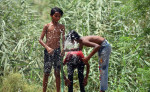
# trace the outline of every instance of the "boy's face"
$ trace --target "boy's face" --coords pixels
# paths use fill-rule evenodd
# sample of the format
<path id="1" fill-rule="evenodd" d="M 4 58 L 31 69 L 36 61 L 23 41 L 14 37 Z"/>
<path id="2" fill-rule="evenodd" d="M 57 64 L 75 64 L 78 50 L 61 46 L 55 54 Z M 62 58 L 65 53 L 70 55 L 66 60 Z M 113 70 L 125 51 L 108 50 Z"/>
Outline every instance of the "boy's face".
<path id="1" fill-rule="evenodd" d="M 50 16 L 53 18 L 51 19 L 55 22 L 58 22 L 60 20 L 61 16 L 59 12 L 55 12 L 55 14 Z"/>

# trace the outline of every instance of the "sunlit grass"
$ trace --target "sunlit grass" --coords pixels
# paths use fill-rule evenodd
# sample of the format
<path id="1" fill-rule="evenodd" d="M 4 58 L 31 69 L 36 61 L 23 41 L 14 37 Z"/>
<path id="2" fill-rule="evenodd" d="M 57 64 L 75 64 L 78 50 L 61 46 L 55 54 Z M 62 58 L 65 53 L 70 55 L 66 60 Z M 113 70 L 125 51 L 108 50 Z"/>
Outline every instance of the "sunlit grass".
<path id="1" fill-rule="evenodd" d="M 128 2 L 123 1 L 105 0 L 67 0 L 59 1 L 61 0 L 26 0 L 19 0 L 15 1 L 11 0 L 1 0 L 0 7 L 0 41 L 0 77 L 7 76 L 11 72 L 17 72 L 21 73 L 22 77 L 27 80 L 29 84 L 33 82 L 42 87 L 43 75 L 43 52 L 44 48 L 39 44 L 38 39 L 42 31 L 43 25 L 51 21 L 49 14 L 51 8 L 57 6 L 61 8 L 64 12 L 64 16 L 61 18 L 60 23 L 64 24 L 66 28 L 66 33 L 72 29 L 76 30 L 81 36 L 92 35 L 97 35 L 105 37 L 109 42 L 112 46 L 112 51 L 110 59 L 109 68 L 109 83 L 108 92 L 142 92 L 150 90 L 149 86 L 149 82 L 145 85 L 143 85 L 145 76 L 144 74 L 149 74 L 148 70 L 150 65 L 150 32 L 148 31 L 150 26 L 150 22 L 147 20 L 150 20 L 150 15 L 149 11 L 150 7 L 146 7 L 144 11 L 140 8 L 141 4 L 139 0 L 127 0 Z M 95 92 L 99 91 L 100 82 L 99 82 L 98 59 L 97 55 L 95 55 L 89 60 L 90 66 L 90 72 L 89 74 L 88 85 L 85 87 L 87 92 Z M 48 88 L 49 92 L 56 92 L 54 72 L 53 73 L 53 68 L 49 78 Z M 79 86 L 78 82 L 77 73 L 74 73 L 74 91 L 77 92 L 79 91 Z M 92 48 L 84 48 L 83 52 L 85 56 L 89 54 Z M 147 1 L 145 0 L 142 3 L 147 6 L 145 2 Z M 65 91 L 67 92 L 67 87 L 65 87 Z M 139 70 L 143 68 L 146 70 Z M 2 83 L 2 77 L 0 80 Z M 2 85 L 0 82 L 0 87 Z M 137 6 L 134 4 L 137 3 Z M 143 15 L 140 14 L 143 12 Z"/>
<path id="2" fill-rule="evenodd" d="M 21 75 L 22 74 L 16 73 L 10 73 L 9 75 L 5 76 L 6 77 L 1 79 L 3 79 L 2 86 L 1 90 L 0 91 L 3 92 L 16 92 L 20 91 L 25 92 L 41 92 L 42 91 L 42 87 L 34 84 L 32 83 L 28 84 L 30 83 L 28 83 L 24 80 L 23 79 Z"/>

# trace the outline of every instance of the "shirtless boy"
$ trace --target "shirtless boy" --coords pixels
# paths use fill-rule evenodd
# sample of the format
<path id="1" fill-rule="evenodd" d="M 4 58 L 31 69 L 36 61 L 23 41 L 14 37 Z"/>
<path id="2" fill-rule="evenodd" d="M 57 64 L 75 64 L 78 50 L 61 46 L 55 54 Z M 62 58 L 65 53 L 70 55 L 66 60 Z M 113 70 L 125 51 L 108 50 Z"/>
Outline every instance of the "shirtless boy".
<path id="1" fill-rule="evenodd" d="M 80 37 L 78 33 L 75 31 L 70 31 L 70 37 L 72 42 L 77 41 L 75 42 L 79 43 L 79 49 L 81 50 L 83 46 L 92 47 L 93 47 L 93 49 L 91 53 L 87 56 L 82 59 L 85 64 L 86 64 L 93 55 L 97 52 L 98 52 L 99 59 L 99 63 L 100 77 L 100 92 L 105 92 L 106 89 L 107 91 L 108 85 L 108 72 L 109 58 L 111 51 L 111 47 L 107 40 L 105 38 L 98 36 L 88 36 Z"/>
<path id="2" fill-rule="evenodd" d="M 65 37 L 65 29 L 64 25 L 58 23 L 58 22 L 63 15 L 63 11 L 59 8 L 55 7 L 54 9 L 53 7 L 50 13 L 50 17 L 52 18 L 52 21 L 49 23 L 45 25 L 44 24 L 43 30 L 40 37 L 39 42 L 45 49 L 44 52 L 44 69 L 43 86 L 43 92 L 47 92 L 46 91 L 48 80 L 49 74 L 50 74 L 52 66 L 54 67 L 54 73 L 56 80 L 56 82 L 57 92 L 60 92 L 60 74 L 61 60 L 61 56 L 60 52 L 61 54 L 60 45 L 60 40 L 61 34 L 63 38 L 62 43 L 64 43 Z M 46 36 L 46 42 L 43 41 L 44 36 Z"/>

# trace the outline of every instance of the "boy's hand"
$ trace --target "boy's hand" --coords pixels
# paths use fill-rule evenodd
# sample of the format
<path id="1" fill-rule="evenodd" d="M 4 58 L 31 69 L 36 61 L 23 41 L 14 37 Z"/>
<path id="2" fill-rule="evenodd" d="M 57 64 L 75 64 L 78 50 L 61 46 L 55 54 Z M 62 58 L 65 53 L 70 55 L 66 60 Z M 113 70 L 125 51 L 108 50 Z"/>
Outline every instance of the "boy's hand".
<path id="1" fill-rule="evenodd" d="M 55 49 L 48 48 L 47 51 L 49 54 L 53 54 L 54 50 Z"/>
<path id="2" fill-rule="evenodd" d="M 82 59 L 84 63 L 84 64 L 88 64 L 88 60 L 90 60 L 86 57 L 84 58 L 82 58 Z"/>
<path id="3" fill-rule="evenodd" d="M 71 85 L 70 80 L 69 79 L 65 79 L 65 85 L 67 86 Z"/>
<path id="4" fill-rule="evenodd" d="M 86 86 L 87 84 L 87 77 L 85 77 L 83 81 L 83 85 Z"/>

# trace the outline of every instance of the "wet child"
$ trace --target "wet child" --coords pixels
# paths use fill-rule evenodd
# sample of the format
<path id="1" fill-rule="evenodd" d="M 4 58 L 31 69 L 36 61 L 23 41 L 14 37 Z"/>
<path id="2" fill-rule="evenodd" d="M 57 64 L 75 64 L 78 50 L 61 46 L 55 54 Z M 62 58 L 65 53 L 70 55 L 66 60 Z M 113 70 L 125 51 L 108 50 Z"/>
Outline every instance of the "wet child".
<path id="1" fill-rule="evenodd" d="M 76 41 L 78 44 L 79 42 L 79 49 L 82 49 L 83 46 L 92 47 L 93 47 L 93 49 L 91 53 L 87 56 L 82 59 L 85 64 L 88 63 L 89 59 L 97 52 L 98 52 L 99 59 L 99 63 L 100 77 L 100 92 L 105 92 L 106 89 L 107 91 L 108 85 L 108 72 L 109 58 L 111 51 L 111 47 L 107 40 L 105 38 L 98 36 L 88 36 L 80 37 L 80 36 L 77 32 L 72 30 L 72 31 L 69 32 L 70 37 L 73 43 L 73 41 Z"/>
<path id="2" fill-rule="evenodd" d="M 65 59 L 64 58 L 64 63 L 63 63 L 64 65 L 67 64 L 68 80 L 69 78 L 70 83 L 67 83 L 70 85 L 67 85 L 66 80 L 65 83 L 68 87 L 68 92 L 73 92 L 73 74 L 75 69 L 78 69 L 78 76 L 80 88 L 80 92 L 85 92 L 84 86 L 88 85 L 87 84 L 87 82 L 89 71 L 89 65 L 90 64 L 86 63 L 87 68 L 86 75 L 85 79 L 83 74 L 84 72 L 84 67 L 85 65 L 83 61 L 82 62 L 82 58 L 84 58 L 84 56 L 82 52 L 83 51 L 72 51 L 68 52 Z"/>
<path id="3" fill-rule="evenodd" d="M 57 92 L 60 92 L 60 73 L 61 61 L 61 57 L 60 53 L 61 55 L 60 44 L 60 38 L 62 34 L 63 38 L 62 43 L 64 43 L 65 38 L 64 34 L 65 36 L 65 26 L 61 24 L 58 22 L 63 15 L 63 11 L 60 8 L 56 7 L 51 9 L 50 16 L 52 20 L 51 22 L 45 25 L 44 24 L 43 30 L 40 37 L 39 42 L 45 49 L 44 52 L 44 69 L 43 86 L 43 92 L 47 92 L 46 91 L 48 80 L 49 75 L 51 71 L 52 65 L 54 68 L 54 73 L 56 80 L 56 82 Z M 46 42 L 43 41 L 44 36 L 46 36 Z"/>

